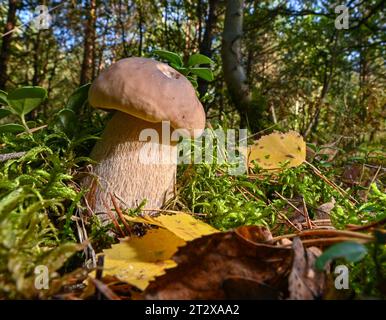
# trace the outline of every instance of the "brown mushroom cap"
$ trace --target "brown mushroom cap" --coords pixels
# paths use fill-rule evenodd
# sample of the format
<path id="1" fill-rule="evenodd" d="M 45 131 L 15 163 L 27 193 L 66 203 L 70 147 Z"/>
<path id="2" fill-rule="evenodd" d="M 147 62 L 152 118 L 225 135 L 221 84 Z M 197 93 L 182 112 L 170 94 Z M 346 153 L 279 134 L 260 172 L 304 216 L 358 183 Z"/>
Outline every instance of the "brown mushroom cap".
<path id="1" fill-rule="evenodd" d="M 120 60 L 112 65 L 101 73 L 93 83 L 89 91 L 89 102 L 93 107 L 118 110 L 150 122 L 170 121 L 172 127 L 176 129 L 187 129 L 192 135 L 194 129 L 202 131 L 205 127 L 205 113 L 192 85 L 188 79 L 177 71 L 168 65 L 151 59 L 134 57 Z"/>

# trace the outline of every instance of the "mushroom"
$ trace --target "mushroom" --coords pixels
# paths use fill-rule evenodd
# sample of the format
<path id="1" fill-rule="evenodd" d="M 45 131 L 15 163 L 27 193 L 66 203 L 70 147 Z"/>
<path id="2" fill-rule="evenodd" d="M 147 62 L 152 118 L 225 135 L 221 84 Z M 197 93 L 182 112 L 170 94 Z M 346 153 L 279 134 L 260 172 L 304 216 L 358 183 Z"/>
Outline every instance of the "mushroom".
<path id="1" fill-rule="evenodd" d="M 204 130 L 206 118 L 204 110 L 190 81 L 177 71 L 166 64 L 151 59 L 134 57 L 120 60 L 101 73 L 92 84 L 89 91 L 89 102 L 92 107 L 117 110 L 107 125 L 100 140 L 96 144 L 91 153 L 91 158 L 97 162 L 93 169 L 93 177 L 88 177 L 83 180 L 82 185 L 89 187 L 88 204 L 95 214 L 99 214 L 102 221 L 108 220 L 106 213 L 106 206 L 112 207 L 110 193 L 121 201 L 125 207 L 132 208 L 137 207 L 146 198 L 145 208 L 161 208 L 164 203 L 174 196 L 176 176 L 177 142 L 170 138 L 170 134 L 162 121 L 169 121 L 172 128 L 177 129 L 184 129 L 192 136 L 199 136 Z M 149 130 L 159 134 L 161 141 L 144 139 L 140 135 Z M 167 159 L 175 161 L 164 161 Z"/>

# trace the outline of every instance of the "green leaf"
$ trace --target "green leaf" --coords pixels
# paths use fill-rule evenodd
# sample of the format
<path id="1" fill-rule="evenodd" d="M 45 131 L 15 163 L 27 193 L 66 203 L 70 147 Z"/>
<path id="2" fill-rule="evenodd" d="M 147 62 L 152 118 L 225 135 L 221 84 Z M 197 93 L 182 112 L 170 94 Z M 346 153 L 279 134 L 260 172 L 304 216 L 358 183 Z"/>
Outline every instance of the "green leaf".
<path id="1" fill-rule="evenodd" d="M 190 70 L 189 69 L 184 67 L 180 67 L 176 65 L 173 63 L 170 64 L 170 65 L 179 72 L 184 75 L 187 75 L 188 74 Z"/>
<path id="2" fill-rule="evenodd" d="M 13 113 L 11 111 L 7 109 L 1 108 L 0 111 L 0 119 L 1 119 Z"/>
<path id="3" fill-rule="evenodd" d="M 77 128 L 78 122 L 79 124 L 78 119 L 75 113 L 72 109 L 69 109 L 65 108 L 58 113 L 56 119 L 54 126 L 58 131 L 61 131 L 67 134 L 73 134 Z"/>
<path id="4" fill-rule="evenodd" d="M 88 92 L 91 85 L 92 84 L 88 83 L 76 89 L 71 95 L 68 100 L 66 105 L 66 109 L 70 109 L 73 111 L 79 111 L 87 100 L 88 98 Z"/>
<path id="5" fill-rule="evenodd" d="M 46 99 L 47 95 L 47 91 L 43 88 L 39 87 L 26 86 L 21 88 L 16 89 L 8 95 L 8 101 L 10 105 L 11 110 L 16 114 L 20 116 L 27 114 L 36 108 Z"/>
<path id="6" fill-rule="evenodd" d="M 189 57 L 188 66 L 194 66 L 204 64 L 210 64 L 215 63 L 210 58 L 204 55 L 197 53 L 198 54 L 194 54 Z"/>
<path id="7" fill-rule="evenodd" d="M 361 260 L 367 253 L 367 249 L 364 245 L 354 242 L 347 241 L 347 242 L 338 243 L 328 248 L 316 261 L 315 265 L 318 270 L 322 271 L 327 263 L 338 258 L 345 258 L 349 262 L 356 262 Z"/>
<path id="8" fill-rule="evenodd" d="M 176 66 L 181 67 L 183 66 L 183 63 L 181 57 L 175 53 L 169 51 L 163 50 L 154 50 L 153 53 L 159 56 L 159 57 L 168 61 L 171 63 L 175 64 Z"/>
<path id="9" fill-rule="evenodd" d="M 11 124 L 6 124 L 0 125 L 0 133 L 20 133 L 26 130 L 22 125 L 13 123 L 9 123 Z"/>
<path id="10" fill-rule="evenodd" d="M 187 78 L 191 83 L 196 90 L 198 87 L 198 83 L 195 78 L 191 77 L 192 76 L 187 76 Z"/>
<path id="11" fill-rule="evenodd" d="M 213 74 L 211 70 L 207 68 L 192 68 L 190 69 L 191 73 L 192 73 L 203 79 L 207 81 L 213 81 L 214 79 L 214 78 Z"/>
<path id="12" fill-rule="evenodd" d="M 0 222 L 4 217 L 6 215 L 15 208 L 22 199 L 26 197 L 27 192 L 25 188 L 20 188 L 13 191 L 7 195 L 2 197 L 1 201 L 0 202 Z"/>
<path id="13" fill-rule="evenodd" d="M 0 90 L 0 105 L 3 105 L 8 106 L 9 104 L 7 97 L 8 96 L 7 92 Z"/>

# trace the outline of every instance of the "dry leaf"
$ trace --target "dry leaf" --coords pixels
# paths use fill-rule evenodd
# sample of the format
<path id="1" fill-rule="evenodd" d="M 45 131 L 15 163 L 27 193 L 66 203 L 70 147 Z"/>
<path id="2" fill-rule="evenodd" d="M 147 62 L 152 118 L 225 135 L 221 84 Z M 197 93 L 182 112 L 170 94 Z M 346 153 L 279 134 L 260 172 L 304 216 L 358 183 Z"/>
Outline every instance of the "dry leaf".
<path id="1" fill-rule="evenodd" d="M 335 205 L 336 202 L 334 198 L 332 197 L 331 201 L 323 204 L 319 206 L 316 210 L 316 218 L 319 219 L 330 219 L 330 214 Z"/>
<path id="2" fill-rule="evenodd" d="M 300 239 L 297 237 L 293 239 L 292 247 L 294 252 L 294 256 L 292 270 L 288 279 L 289 299 L 294 300 L 313 300 L 321 297 L 325 288 L 326 280 L 324 273 L 316 271 L 314 267 L 316 258 L 321 254 L 321 251 L 315 247 L 305 249 Z"/>
<path id="3" fill-rule="evenodd" d="M 187 243 L 185 247 L 180 248 L 172 259 L 179 265 L 172 269 L 168 269 L 164 275 L 151 282 L 144 294 L 145 299 L 210 299 L 243 298 L 251 294 L 251 298 L 257 299 L 272 298 L 279 298 L 287 289 L 287 275 L 291 267 L 292 255 L 292 249 L 265 244 L 256 243 L 247 236 L 255 232 L 246 232 L 245 227 L 241 232 L 233 231 L 222 233 L 217 233 L 200 238 Z M 243 288 L 244 283 L 248 283 L 247 287 Z"/>
<path id="4" fill-rule="evenodd" d="M 179 246 L 183 246 L 186 242 L 164 228 L 149 230 L 143 237 L 135 237 L 128 239 L 123 239 L 119 244 L 113 245 L 111 249 L 104 250 L 105 258 L 104 271 L 106 275 L 117 277 L 119 280 L 127 282 L 137 287 L 142 290 L 146 288 L 150 280 L 154 279 L 155 276 L 162 275 L 165 271 L 163 270 L 176 266 L 175 262 L 170 259 Z"/>
<path id="5" fill-rule="evenodd" d="M 242 226 L 236 229 L 236 233 L 241 237 L 247 240 L 247 241 L 251 241 L 255 243 L 255 244 L 263 242 L 268 242 L 273 239 L 272 234 L 268 227 L 260 226 Z"/>
<path id="6" fill-rule="evenodd" d="M 301 135 L 294 131 L 290 131 L 287 133 L 276 132 L 262 137 L 253 145 L 249 147 L 248 156 L 248 163 L 251 168 L 253 165 L 253 161 L 256 161 L 259 166 L 264 169 L 279 169 L 283 163 L 288 162 L 288 167 L 296 167 L 302 164 L 306 158 L 306 144 Z"/>

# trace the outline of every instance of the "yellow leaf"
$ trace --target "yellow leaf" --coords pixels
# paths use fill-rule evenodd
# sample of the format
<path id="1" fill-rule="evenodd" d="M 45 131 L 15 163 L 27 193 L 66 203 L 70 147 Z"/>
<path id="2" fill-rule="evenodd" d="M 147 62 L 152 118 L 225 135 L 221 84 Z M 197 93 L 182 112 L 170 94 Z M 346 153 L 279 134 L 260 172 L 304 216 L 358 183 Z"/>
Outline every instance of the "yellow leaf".
<path id="1" fill-rule="evenodd" d="M 283 163 L 288 162 L 288 167 L 296 167 L 302 164 L 306 158 L 306 146 L 305 142 L 300 134 L 294 131 L 286 133 L 275 132 L 269 135 L 264 136 L 258 140 L 255 144 L 249 147 L 248 158 L 248 163 L 250 167 L 254 165 L 252 161 L 256 161 L 259 166 L 264 169 L 279 169 Z"/>
<path id="2" fill-rule="evenodd" d="M 211 234 L 219 231 L 202 221 L 195 218 L 191 215 L 186 213 L 179 213 L 172 215 L 161 215 L 154 217 L 147 216 L 139 217 L 130 217 L 129 220 L 133 222 L 137 222 L 150 224 L 158 226 L 166 229 L 170 231 L 183 240 L 188 241 L 198 238 L 202 236 Z"/>
<path id="3" fill-rule="evenodd" d="M 165 269 L 174 267 L 176 264 L 171 258 L 180 246 L 184 246 L 186 242 L 218 231 L 202 221 L 195 219 L 191 214 L 179 213 L 174 215 L 161 215 L 156 217 L 152 217 L 148 215 L 143 216 L 131 217 L 126 216 L 128 221 L 154 225 L 160 227 L 156 229 L 149 230 L 143 237 L 135 237 L 121 240 L 119 244 L 113 245 L 111 249 L 104 250 L 105 258 L 104 270 L 106 275 L 114 276 L 121 280 L 129 283 L 143 290 L 148 286 L 149 282 L 156 277 L 165 273 Z"/>
<path id="4" fill-rule="evenodd" d="M 121 240 L 119 244 L 113 245 L 111 249 L 104 250 L 105 257 L 104 270 L 106 275 L 114 276 L 121 280 L 129 283 L 143 290 L 147 287 L 149 282 L 157 276 L 164 274 L 164 270 L 176 266 L 175 262 L 170 259 L 180 246 L 185 245 L 185 241 L 181 239 L 166 229 L 159 228 L 148 231 L 143 237 L 135 237 Z"/>

